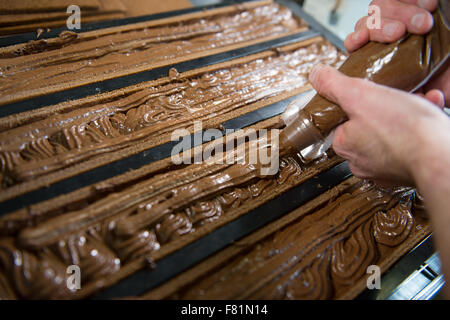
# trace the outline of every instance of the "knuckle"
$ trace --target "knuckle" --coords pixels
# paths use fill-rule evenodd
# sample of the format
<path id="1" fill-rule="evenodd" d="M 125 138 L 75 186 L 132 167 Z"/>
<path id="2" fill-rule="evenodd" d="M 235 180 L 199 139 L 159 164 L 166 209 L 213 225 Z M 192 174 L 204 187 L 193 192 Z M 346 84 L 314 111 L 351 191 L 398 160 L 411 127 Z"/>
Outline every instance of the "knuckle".
<path id="1" fill-rule="evenodd" d="M 348 52 L 352 52 L 354 50 L 354 46 L 350 37 L 349 35 L 345 40 L 344 45 L 346 49 Z"/>
<path id="2" fill-rule="evenodd" d="M 354 176 L 360 179 L 365 179 L 370 178 L 370 175 L 365 172 L 357 165 L 354 162 L 350 161 L 349 163 L 349 167 Z"/>
<path id="3" fill-rule="evenodd" d="M 437 8 L 438 4 L 438 1 L 440 0 L 430 0 L 425 3 L 425 6 L 421 7 L 429 11 L 433 11 Z"/>
<path id="4" fill-rule="evenodd" d="M 432 0 L 432 2 L 430 10 L 433 11 L 438 7 L 439 1 L 440 0 Z"/>
<path id="5" fill-rule="evenodd" d="M 385 8 L 390 5 L 392 5 L 392 4 L 390 0 L 385 1 L 387 0 L 373 0 L 370 4 L 370 6 L 376 6 L 380 8 L 381 9 Z"/>
<path id="6" fill-rule="evenodd" d="M 355 30 L 358 30 L 364 28 L 366 26 L 368 17 L 366 16 L 364 17 L 363 17 L 356 22 L 355 26 Z"/>
<path id="7" fill-rule="evenodd" d="M 367 89 L 366 86 L 365 81 L 360 79 L 354 78 L 348 78 L 346 84 L 346 90 L 345 94 L 340 94 L 340 99 L 339 103 L 345 106 L 347 110 L 353 106 L 355 101 L 360 102 L 365 98 L 365 93 Z"/>
<path id="8" fill-rule="evenodd" d="M 372 0 L 369 5 L 370 6 L 379 6 L 380 4 L 380 0 Z"/>
<path id="9" fill-rule="evenodd" d="M 333 148 L 336 153 L 341 156 L 347 158 L 346 156 L 345 156 L 347 152 L 346 143 L 346 139 L 344 129 L 342 125 L 336 129 L 335 136 L 333 142 Z"/>
<path id="10" fill-rule="evenodd" d="M 318 92 L 323 93 L 327 92 L 331 89 L 332 83 L 332 81 L 330 81 L 329 72 L 329 70 L 325 70 L 323 69 L 317 74 L 315 83 L 316 89 Z"/>

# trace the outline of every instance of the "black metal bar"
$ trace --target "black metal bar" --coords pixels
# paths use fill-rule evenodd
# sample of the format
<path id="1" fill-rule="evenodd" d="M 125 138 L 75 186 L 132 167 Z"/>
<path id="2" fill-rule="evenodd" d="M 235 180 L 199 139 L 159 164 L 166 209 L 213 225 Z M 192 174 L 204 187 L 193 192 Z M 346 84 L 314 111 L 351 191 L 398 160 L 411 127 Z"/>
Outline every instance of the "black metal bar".
<path id="1" fill-rule="evenodd" d="M 143 294 L 163 283 L 238 240 L 250 234 L 260 228 L 292 211 L 352 176 L 347 163 L 341 163 L 333 168 L 284 193 L 275 199 L 261 206 L 194 242 L 157 262 L 155 268 L 141 270 L 95 296 L 94 299 L 106 299 L 136 296 Z"/>
<path id="2" fill-rule="evenodd" d="M 0 216 L 19 209 L 28 206 L 71 192 L 84 187 L 113 177 L 141 167 L 150 163 L 170 157 L 173 147 L 181 141 L 181 140 L 167 143 L 141 152 L 131 156 L 91 170 L 50 185 L 50 186 L 30 192 L 0 203 Z M 229 129 L 241 129 L 253 124 L 267 119 L 282 113 L 289 103 L 305 94 L 303 93 L 295 96 L 225 122 L 223 124 L 224 130 Z M 195 142 L 200 141 L 203 143 L 202 139 L 194 139 L 194 135 L 190 135 L 191 145 L 196 146 Z M 225 130 L 221 132 L 225 135 Z"/>
<path id="3" fill-rule="evenodd" d="M 130 86 L 168 76 L 170 68 L 174 68 L 180 73 L 232 60 L 294 43 L 303 41 L 320 35 L 314 31 L 308 30 L 302 32 L 261 43 L 238 49 L 183 62 L 176 64 L 137 73 L 96 83 L 91 84 L 58 92 L 2 106 L 0 106 L 0 117 L 8 116 L 36 109 L 70 100 L 74 100 L 97 94 L 108 92 Z"/>
<path id="4" fill-rule="evenodd" d="M 247 2 L 259 1 L 261 0 L 234 0 L 230 1 L 224 1 L 220 3 L 204 6 L 199 6 L 191 8 L 166 12 L 155 14 L 135 17 L 111 20 L 100 22 L 82 24 L 80 30 L 70 30 L 64 27 L 54 29 L 49 32 L 42 34 L 37 40 L 37 33 L 33 32 L 4 37 L 0 37 L 0 48 L 27 42 L 29 41 L 54 38 L 58 37 L 61 32 L 66 31 L 70 31 L 78 33 L 93 31 L 101 29 L 121 26 L 166 18 L 213 9 L 221 8 L 229 5 Z"/>

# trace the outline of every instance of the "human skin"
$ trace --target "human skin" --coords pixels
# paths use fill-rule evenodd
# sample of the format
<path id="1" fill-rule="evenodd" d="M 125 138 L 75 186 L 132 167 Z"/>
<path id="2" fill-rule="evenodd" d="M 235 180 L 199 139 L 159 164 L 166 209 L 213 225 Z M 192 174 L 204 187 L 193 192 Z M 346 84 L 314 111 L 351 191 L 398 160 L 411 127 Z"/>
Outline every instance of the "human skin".
<path id="1" fill-rule="evenodd" d="M 449 105 L 450 89 L 450 73 L 449 69 L 427 84 L 422 92 L 415 95 L 376 84 L 366 80 L 347 77 L 335 69 L 318 64 L 310 74 L 310 80 L 317 92 L 340 106 L 348 115 L 349 120 L 336 128 L 333 148 L 337 154 L 349 161 L 350 168 L 356 177 L 370 179 L 384 186 L 399 185 L 407 185 L 416 186 L 424 198 L 433 228 L 435 245 L 440 252 L 443 272 L 448 284 L 450 277 L 450 213 L 449 206 L 450 184 L 450 119 L 442 110 L 445 102 Z M 355 31 L 344 41 L 349 52 L 355 51 L 369 41 L 392 42 L 402 37 L 406 31 L 423 34 L 431 29 L 433 21 L 427 10 L 432 11 L 436 8 L 438 0 L 419 1 L 415 0 L 379 0 L 372 3 L 381 6 L 382 20 L 382 30 L 369 30 L 364 22 L 367 17 L 360 20 L 356 26 Z M 413 26 L 413 17 L 424 13 L 421 26 Z M 450 287 L 446 285 L 444 290 L 446 297 L 450 299 Z M 392 28 L 391 32 L 383 32 L 387 28 Z"/>
<path id="2" fill-rule="evenodd" d="M 373 180 L 382 185 L 407 185 L 416 186 L 424 198 L 434 229 L 434 241 L 440 251 L 444 274 L 450 280 L 450 251 L 447 246 L 450 241 L 450 211 L 448 210 L 450 190 L 450 119 L 437 105 L 422 97 L 376 84 L 366 80 L 348 77 L 330 67 L 319 65 L 311 72 L 310 80 L 318 93 L 341 106 L 350 119 L 336 129 L 333 147 L 336 153 L 347 160 L 354 175 L 360 178 Z M 447 287 L 447 297 L 450 297 L 450 293 Z M 432 98 L 437 93 L 431 93 Z"/>
<path id="3" fill-rule="evenodd" d="M 385 43 L 395 42 L 403 37 L 407 31 L 416 34 L 425 34 L 430 31 L 433 26 L 433 18 L 431 14 L 438 6 L 438 0 L 375 0 L 370 3 L 379 7 L 381 16 L 381 28 L 377 29 L 368 27 L 367 20 L 370 16 L 365 16 L 358 21 L 355 26 L 355 31 L 348 36 L 345 41 L 345 47 L 350 52 L 357 50 L 369 41 L 373 41 Z M 446 106 L 450 106 L 450 68 L 446 68 L 448 69 L 438 77 L 429 82 L 424 88 L 425 92 L 435 89 L 439 90 L 444 93 Z"/>

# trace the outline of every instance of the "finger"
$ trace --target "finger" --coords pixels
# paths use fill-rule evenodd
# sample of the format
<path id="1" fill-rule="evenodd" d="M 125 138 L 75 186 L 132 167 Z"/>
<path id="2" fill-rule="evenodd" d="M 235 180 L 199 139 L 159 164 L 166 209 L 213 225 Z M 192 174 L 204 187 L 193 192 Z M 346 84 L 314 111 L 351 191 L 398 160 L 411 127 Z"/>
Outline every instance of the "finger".
<path id="1" fill-rule="evenodd" d="M 400 39 L 404 36 L 406 32 L 406 28 L 405 24 L 399 21 L 387 18 L 382 18 L 380 22 L 379 28 L 375 28 L 373 27 L 369 28 L 369 36 L 371 41 L 373 41 L 385 43 L 389 43 L 394 42 Z"/>
<path id="2" fill-rule="evenodd" d="M 437 9 L 438 4 L 438 0 L 401 0 L 399 1 L 407 4 L 416 5 L 418 5 L 417 6 L 426 10 L 432 12 Z"/>
<path id="3" fill-rule="evenodd" d="M 399 21 L 406 25 L 408 31 L 412 33 L 419 34 L 424 34 L 430 31 L 433 25 L 433 18 L 430 12 L 417 6 L 418 5 L 409 4 L 404 2 L 388 0 L 373 0 L 372 5 L 377 5 L 380 9 L 382 17 L 390 19 Z"/>
<path id="4" fill-rule="evenodd" d="M 426 99 L 431 102 L 437 106 L 441 109 L 444 109 L 445 105 L 445 99 L 444 94 L 439 90 L 435 89 L 430 91 L 429 91 L 424 95 L 425 99 Z"/>
<path id="5" fill-rule="evenodd" d="M 360 179 L 364 179 L 373 181 L 376 185 L 386 188 L 403 186 L 404 187 L 415 187 L 412 181 L 400 177 L 396 177 L 390 174 L 386 175 L 380 174 L 376 174 L 367 169 L 361 168 L 356 162 L 349 161 L 349 168 L 354 176 Z"/>
<path id="6" fill-rule="evenodd" d="M 365 45 L 370 39 L 370 34 L 369 29 L 365 28 L 356 31 L 352 33 L 346 38 L 344 43 L 346 50 L 350 53 L 355 51 Z"/>
<path id="7" fill-rule="evenodd" d="M 348 52 L 352 52 L 358 49 L 367 43 L 369 40 L 379 42 L 386 43 L 390 43 L 396 41 L 400 39 L 405 35 L 406 31 L 406 25 L 399 21 L 386 18 L 381 18 L 379 26 L 373 26 L 368 24 L 368 17 L 364 17 L 358 21 L 355 27 L 355 32 L 349 35 L 345 41 L 345 45 Z"/>
<path id="8" fill-rule="evenodd" d="M 372 180 L 379 177 L 377 177 L 372 173 L 367 170 L 364 169 L 359 166 L 358 165 L 358 164 L 351 161 L 349 161 L 349 168 L 354 176 L 360 179 L 363 179 Z"/>
<path id="9" fill-rule="evenodd" d="M 367 101 L 370 95 L 379 94 L 379 89 L 373 84 L 368 81 L 346 76 L 337 70 L 331 67 L 320 64 L 314 67 L 310 75 L 309 80 L 319 94 L 325 97 L 329 100 L 339 105 L 346 112 L 350 119 L 351 119 L 356 110 L 361 104 L 364 105 L 363 101 Z"/>
<path id="10" fill-rule="evenodd" d="M 444 94 L 445 100 L 445 104 L 450 107 L 450 67 L 447 67 L 443 73 L 432 79 L 425 85 L 425 90 L 428 91 L 434 89 L 438 89 Z"/>
<path id="11" fill-rule="evenodd" d="M 370 36 L 369 31 L 367 27 L 367 20 L 368 16 L 361 18 L 355 25 L 355 31 L 347 36 L 344 42 L 346 49 L 348 52 L 352 52 L 360 48 L 364 45 L 370 40 Z"/>
<path id="12" fill-rule="evenodd" d="M 352 135 L 351 128 L 351 119 L 336 128 L 335 131 L 332 144 L 332 148 L 337 155 L 349 161 L 356 162 L 355 146 L 353 144 L 353 139 L 354 135 Z"/>
<path id="13" fill-rule="evenodd" d="M 288 106 L 281 116 L 282 124 L 284 125 L 288 125 L 294 120 L 295 120 L 298 115 L 299 111 L 305 107 L 312 99 L 316 94 L 315 90 L 311 90 L 311 91 L 305 93 L 299 98 L 295 100 L 291 103 Z"/>
<path id="14" fill-rule="evenodd" d="M 356 22 L 354 29 L 354 31 L 358 31 L 364 28 L 367 28 L 367 21 L 369 17 L 368 16 L 364 16 Z"/>
<path id="15" fill-rule="evenodd" d="M 435 89 L 428 91 L 425 95 L 422 88 L 417 91 L 413 94 L 415 95 L 425 99 L 442 109 L 445 107 L 445 99 L 444 94 L 439 90 Z"/>

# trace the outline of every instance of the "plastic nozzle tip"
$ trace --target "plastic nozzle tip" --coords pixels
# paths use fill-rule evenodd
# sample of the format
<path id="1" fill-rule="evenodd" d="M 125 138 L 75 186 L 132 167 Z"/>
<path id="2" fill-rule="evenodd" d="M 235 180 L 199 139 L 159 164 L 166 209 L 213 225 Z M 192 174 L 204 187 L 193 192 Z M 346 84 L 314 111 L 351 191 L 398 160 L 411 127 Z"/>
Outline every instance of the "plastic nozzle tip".
<path id="1" fill-rule="evenodd" d="M 320 132 L 303 112 L 300 113 L 296 120 L 287 125 L 285 129 L 281 132 L 280 137 L 280 148 L 288 148 L 297 151 L 303 150 L 311 145 L 324 140 L 324 138 Z"/>

